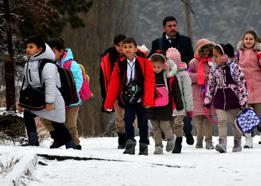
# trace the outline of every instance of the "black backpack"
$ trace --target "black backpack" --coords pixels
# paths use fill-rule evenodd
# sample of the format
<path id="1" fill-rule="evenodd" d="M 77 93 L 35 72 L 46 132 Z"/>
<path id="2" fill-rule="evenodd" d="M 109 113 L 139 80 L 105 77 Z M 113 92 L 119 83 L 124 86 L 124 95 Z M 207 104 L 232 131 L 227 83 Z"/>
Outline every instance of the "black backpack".
<path id="1" fill-rule="evenodd" d="M 62 68 L 57 65 L 56 64 L 60 77 L 61 87 L 59 88 L 58 86 L 58 88 L 62 95 L 64 99 L 66 107 L 72 104 L 77 103 L 79 100 L 77 93 L 75 82 L 73 78 L 72 72 L 70 70 Z M 42 60 L 40 63 L 39 69 L 39 73 L 40 75 L 46 63 L 51 63 L 55 64 L 53 62 Z M 40 76 L 41 78 L 41 75 Z"/>

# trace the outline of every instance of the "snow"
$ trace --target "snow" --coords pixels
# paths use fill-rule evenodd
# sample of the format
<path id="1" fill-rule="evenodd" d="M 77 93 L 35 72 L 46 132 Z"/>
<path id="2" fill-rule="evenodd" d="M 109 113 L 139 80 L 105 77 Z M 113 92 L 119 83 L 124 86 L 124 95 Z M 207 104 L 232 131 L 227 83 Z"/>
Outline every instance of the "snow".
<path id="1" fill-rule="evenodd" d="M 111 138 L 107 137 L 99 138 L 81 138 L 81 143 L 84 150 L 66 150 L 63 146 L 59 149 L 50 149 L 48 148 L 51 143 L 50 139 L 43 141 L 39 147 L 26 147 L 6 145 L 0 145 L 0 165 L 0 180 L 1 186 L 10 185 L 15 185 L 44 186 L 42 185 L 55 186 L 59 185 L 66 186 L 80 186 L 91 185 L 100 186 L 104 185 L 125 186 L 131 186 L 142 185 L 146 186 L 155 185 L 163 185 L 167 186 L 172 185 L 221 185 L 259 185 L 259 176 L 261 173 L 260 167 L 261 163 L 260 159 L 261 147 L 258 143 L 260 137 L 256 136 L 254 139 L 254 149 L 243 149 L 243 152 L 237 153 L 232 153 L 233 140 L 231 136 L 228 139 L 228 153 L 220 154 L 214 150 L 196 149 L 195 146 L 189 146 L 183 141 L 182 154 L 174 154 L 166 152 L 162 155 L 153 155 L 154 143 L 151 137 L 148 156 L 138 156 L 138 144 L 136 147 L 136 155 L 124 155 L 122 150 L 117 149 L 117 138 Z M 51 160 L 42 157 L 43 153 L 52 156 L 65 156 L 69 158 L 63 161 Z M 2 168 L 9 164 L 14 164 L 8 171 Z M 213 142 L 217 143 L 217 137 L 215 137 Z M 83 160 L 75 160 L 75 156 L 77 158 Z"/>

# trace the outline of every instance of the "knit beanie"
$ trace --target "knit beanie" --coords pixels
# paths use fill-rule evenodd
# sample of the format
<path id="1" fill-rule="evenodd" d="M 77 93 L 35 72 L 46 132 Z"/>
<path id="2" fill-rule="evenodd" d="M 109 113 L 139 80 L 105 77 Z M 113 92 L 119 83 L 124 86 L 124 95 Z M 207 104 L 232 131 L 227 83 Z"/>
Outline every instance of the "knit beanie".
<path id="1" fill-rule="evenodd" d="M 182 62 L 181 60 L 181 56 L 179 51 L 175 48 L 172 47 L 170 48 L 166 51 L 166 57 L 174 61 L 177 65 L 181 63 Z"/>

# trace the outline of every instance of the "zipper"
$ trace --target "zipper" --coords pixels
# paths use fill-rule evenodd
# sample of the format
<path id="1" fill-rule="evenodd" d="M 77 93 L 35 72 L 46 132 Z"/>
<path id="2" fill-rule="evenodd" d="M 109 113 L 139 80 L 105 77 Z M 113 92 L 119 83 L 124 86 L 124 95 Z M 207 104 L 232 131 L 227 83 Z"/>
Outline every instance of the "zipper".
<path id="1" fill-rule="evenodd" d="M 30 82 L 32 82 L 31 74 L 31 70 L 29 68 L 28 72 L 29 70 L 29 75 L 28 73 L 29 77 Z"/>

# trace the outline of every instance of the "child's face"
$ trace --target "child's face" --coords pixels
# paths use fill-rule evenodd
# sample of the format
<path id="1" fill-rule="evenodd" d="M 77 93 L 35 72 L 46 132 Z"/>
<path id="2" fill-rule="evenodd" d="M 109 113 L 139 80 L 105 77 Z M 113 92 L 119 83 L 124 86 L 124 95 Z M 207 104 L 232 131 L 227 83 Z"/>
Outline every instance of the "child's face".
<path id="1" fill-rule="evenodd" d="M 54 51 L 55 56 L 55 60 L 60 60 L 61 59 L 64 52 L 64 50 L 57 50 L 56 48 L 52 48 L 53 53 Z"/>
<path id="2" fill-rule="evenodd" d="M 164 64 L 160 61 L 153 61 L 152 63 L 153 67 L 153 71 L 157 74 L 163 71 L 164 67 Z"/>
<path id="3" fill-rule="evenodd" d="M 36 44 L 32 43 L 27 43 L 26 46 L 26 55 L 29 57 L 35 56 L 34 55 L 39 53 L 42 52 L 43 49 L 40 47 L 39 49 Z"/>
<path id="4" fill-rule="evenodd" d="M 255 39 L 253 35 L 251 34 L 245 34 L 243 41 L 244 46 L 247 48 L 253 48 L 255 44 Z"/>
<path id="5" fill-rule="evenodd" d="M 123 54 L 123 42 L 122 41 L 120 42 L 119 43 L 114 45 L 119 54 Z"/>
<path id="6" fill-rule="evenodd" d="M 219 65 L 222 63 L 221 60 L 221 56 L 222 56 L 219 52 L 218 50 L 214 49 L 213 50 L 213 57 L 216 64 Z"/>
<path id="7" fill-rule="evenodd" d="M 137 47 L 132 43 L 127 43 L 123 44 L 123 53 L 128 59 L 133 60 L 135 56 L 135 54 L 137 51 Z"/>
<path id="8" fill-rule="evenodd" d="M 211 52 L 208 48 L 204 48 L 202 52 L 204 57 L 209 57 Z"/>

